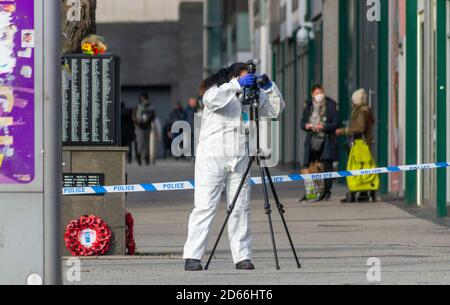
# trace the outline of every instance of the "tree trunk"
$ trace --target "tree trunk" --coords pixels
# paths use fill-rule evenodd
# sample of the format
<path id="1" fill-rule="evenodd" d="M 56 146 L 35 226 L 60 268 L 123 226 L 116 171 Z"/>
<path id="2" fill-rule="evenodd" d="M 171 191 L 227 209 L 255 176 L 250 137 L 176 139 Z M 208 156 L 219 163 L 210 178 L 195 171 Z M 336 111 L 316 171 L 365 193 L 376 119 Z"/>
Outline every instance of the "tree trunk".
<path id="1" fill-rule="evenodd" d="M 62 12 L 62 48 L 63 54 L 72 53 L 81 53 L 81 41 L 87 36 L 96 32 L 95 14 L 96 6 L 96 0 L 62 0 L 62 4 L 61 8 Z"/>

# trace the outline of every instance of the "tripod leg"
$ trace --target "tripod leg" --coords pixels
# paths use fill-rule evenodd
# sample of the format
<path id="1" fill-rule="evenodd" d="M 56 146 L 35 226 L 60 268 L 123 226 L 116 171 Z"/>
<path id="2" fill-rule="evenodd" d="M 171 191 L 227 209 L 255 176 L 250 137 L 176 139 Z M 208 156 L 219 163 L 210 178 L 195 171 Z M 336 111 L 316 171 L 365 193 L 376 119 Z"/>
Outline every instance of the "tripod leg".
<path id="1" fill-rule="evenodd" d="M 290 234 L 286 221 L 284 216 L 285 212 L 284 206 L 281 203 L 277 194 L 271 175 L 269 169 L 266 167 L 264 167 L 265 172 L 268 178 L 269 182 L 277 207 L 283 223 L 293 254 L 295 258 L 295 260 L 299 269 L 301 268 L 301 265 L 298 258 L 295 247 Z"/>
<path id="2" fill-rule="evenodd" d="M 264 207 L 268 218 L 269 227 L 271 236 L 272 243 L 274 255 L 276 267 L 277 270 L 280 270 L 278 255 L 276 245 L 274 234 L 272 219 L 271 214 L 272 213 L 270 204 L 269 200 L 268 191 L 267 187 L 265 174 L 260 162 L 258 162 L 258 166 L 259 166 L 263 189 L 265 205 Z"/>
<path id="3" fill-rule="evenodd" d="M 238 187 L 238 189 L 235 195 L 231 204 L 228 208 L 226 217 L 224 222 L 222 226 L 218 237 L 213 247 L 206 265 L 205 266 L 205 270 L 208 270 L 212 259 L 219 243 L 227 224 L 230 217 L 235 207 L 236 203 L 238 199 L 243 186 L 247 179 L 251 169 L 251 167 L 255 159 L 255 157 L 251 157 L 249 161 L 248 165 L 241 181 Z"/>

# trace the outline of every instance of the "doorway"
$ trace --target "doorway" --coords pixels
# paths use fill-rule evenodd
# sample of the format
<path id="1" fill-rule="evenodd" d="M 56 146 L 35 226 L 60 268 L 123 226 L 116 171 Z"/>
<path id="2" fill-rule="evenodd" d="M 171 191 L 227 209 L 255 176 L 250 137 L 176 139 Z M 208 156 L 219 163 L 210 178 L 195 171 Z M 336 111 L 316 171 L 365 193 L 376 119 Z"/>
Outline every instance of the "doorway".
<path id="1" fill-rule="evenodd" d="M 305 107 L 306 101 L 310 99 L 310 91 L 308 70 L 309 60 L 308 62 L 309 57 L 308 48 L 298 48 L 297 56 L 296 63 L 297 61 L 296 68 L 297 68 L 296 75 L 297 83 L 296 98 L 297 106 L 296 108 L 297 112 L 296 116 L 298 119 L 295 126 L 297 130 L 300 126 L 300 119 L 302 118 Z M 297 149 L 295 158 L 296 162 L 300 167 L 304 165 L 304 157 L 305 153 L 304 149 L 304 145 L 306 138 L 306 132 L 298 131 L 296 134 L 296 145 Z"/>
<path id="2" fill-rule="evenodd" d="M 418 163 L 431 163 L 436 162 L 436 127 L 437 129 L 436 102 L 437 83 L 436 74 L 436 0 L 429 1 L 420 1 L 422 5 L 418 15 L 418 56 L 419 60 L 418 71 Z M 424 204 L 432 202 L 436 200 L 436 171 L 418 171 L 418 194 L 419 204 Z"/>
<path id="3" fill-rule="evenodd" d="M 360 5 L 359 9 L 359 16 L 365 16 L 360 18 L 359 25 L 359 54 L 360 62 L 358 66 L 358 87 L 365 89 L 367 93 L 369 106 L 371 107 L 374 114 L 378 114 L 379 86 L 378 78 L 379 74 L 378 68 L 379 54 L 379 26 L 377 22 L 372 22 L 365 18 L 367 9 L 364 5 Z M 373 154 L 376 160 L 378 160 L 377 151 L 378 153 L 378 132 L 374 132 L 374 144 Z M 378 128 L 380 122 L 378 121 L 374 127 L 374 128 Z"/>

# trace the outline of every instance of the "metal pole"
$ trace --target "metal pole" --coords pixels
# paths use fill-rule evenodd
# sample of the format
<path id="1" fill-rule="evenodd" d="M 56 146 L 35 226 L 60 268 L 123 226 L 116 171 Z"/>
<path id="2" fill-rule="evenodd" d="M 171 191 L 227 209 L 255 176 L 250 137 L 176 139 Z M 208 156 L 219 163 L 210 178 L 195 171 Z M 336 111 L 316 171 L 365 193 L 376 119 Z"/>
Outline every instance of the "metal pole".
<path id="1" fill-rule="evenodd" d="M 447 0 L 438 0 L 436 4 L 437 26 L 437 51 L 436 55 L 437 63 L 437 123 L 437 159 L 438 161 L 447 159 L 447 89 L 447 53 Z M 439 169 L 437 172 L 437 187 L 436 191 L 437 197 L 437 217 L 448 217 L 447 202 L 447 169 Z"/>
<path id="2" fill-rule="evenodd" d="M 60 232 L 60 208 L 62 183 L 61 154 L 61 113 L 62 109 L 61 102 L 61 67 L 60 63 L 61 53 L 61 45 L 60 41 L 61 33 L 61 20 L 60 16 L 61 12 L 61 1 L 47 0 L 43 0 L 43 34 L 44 39 L 43 43 L 44 67 L 43 71 L 44 85 L 43 95 L 44 101 L 44 121 L 43 125 L 44 143 L 44 284 L 49 285 L 57 285 L 62 283 L 60 243 L 61 237 Z"/>
<path id="3" fill-rule="evenodd" d="M 292 238 L 284 215 L 286 213 L 284 207 L 280 201 L 272 179 L 272 177 L 270 173 L 269 168 L 265 167 L 264 166 L 264 170 L 268 179 L 268 182 L 272 192 L 278 210 L 289 241 L 297 266 L 300 270 L 302 268 L 300 263 L 298 257 Z"/>
<path id="4" fill-rule="evenodd" d="M 418 85 L 417 76 L 417 63 L 418 59 L 417 40 L 418 35 L 417 18 L 418 0 L 408 0 L 406 3 L 406 10 L 407 14 L 406 19 L 407 26 L 406 55 L 406 129 L 406 151 L 408 152 L 406 155 L 406 163 L 408 164 L 417 163 L 418 156 L 417 147 L 417 129 L 418 119 L 417 108 L 418 98 L 417 89 Z M 417 172 L 409 172 L 405 174 L 405 199 L 408 204 L 417 204 L 418 199 L 417 184 Z"/>

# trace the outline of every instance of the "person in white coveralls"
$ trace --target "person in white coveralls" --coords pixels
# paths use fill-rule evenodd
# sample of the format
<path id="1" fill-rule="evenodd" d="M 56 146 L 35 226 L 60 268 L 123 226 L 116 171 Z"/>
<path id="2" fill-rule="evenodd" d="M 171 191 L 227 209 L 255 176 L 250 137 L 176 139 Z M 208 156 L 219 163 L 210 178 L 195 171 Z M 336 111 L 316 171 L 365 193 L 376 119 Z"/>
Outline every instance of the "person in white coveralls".
<path id="1" fill-rule="evenodd" d="M 284 109 L 285 103 L 277 86 L 265 76 L 266 82 L 257 82 L 258 75 L 248 74 L 248 65 L 243 63 L 237 63 L 220 71 L 202 82 L 200 93 L 203 97 L 204 109 L 198 146 L 196 152 L 195 175 L 195 207 L 190 216 L 188 230 L 188 237 L 184 249 L 185 271 L 198 271 L 203 270 L 201 260 L 206 250 L 208 235 L 212 226 L 212 222 L 219 205 L 224 188 L 226 186 L 227 204 L 230 205 L 242 179 L 249 160 L 246 147 L 246 134 L 242 133 L 239 127 L 243 119 L 243 88 L 258 85 L 261 89 L 259 114 L 263 118 L 277 118 Z M 248 176 L 228 223 L 228 232 L 233 260 L 238 270 L 251 270 L 255 268 L 251 260 L 250 209 L 250 182 Z"/>

